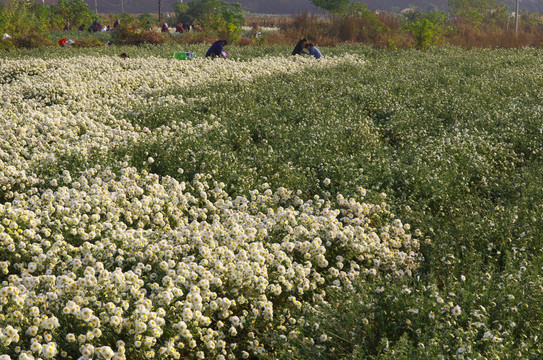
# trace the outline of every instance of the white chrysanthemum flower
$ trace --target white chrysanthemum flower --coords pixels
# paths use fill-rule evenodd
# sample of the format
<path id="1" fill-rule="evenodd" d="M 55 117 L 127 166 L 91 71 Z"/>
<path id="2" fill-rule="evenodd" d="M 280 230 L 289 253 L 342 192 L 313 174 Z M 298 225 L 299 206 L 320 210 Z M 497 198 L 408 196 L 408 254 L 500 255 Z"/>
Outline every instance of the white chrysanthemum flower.
<path id="1" fill-rule="evenodd" d="M 459 305 L 456 305 L 451 311 L 454 316 L 459 316 L 461 313 L 461 309 Z"/>

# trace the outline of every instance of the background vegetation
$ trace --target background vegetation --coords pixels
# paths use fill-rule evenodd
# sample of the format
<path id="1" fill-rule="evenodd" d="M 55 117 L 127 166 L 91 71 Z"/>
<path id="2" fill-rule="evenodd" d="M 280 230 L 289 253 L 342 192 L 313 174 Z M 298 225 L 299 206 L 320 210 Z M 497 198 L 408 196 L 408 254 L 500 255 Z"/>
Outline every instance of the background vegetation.
<path id="1" fill-rule="evenodd" d="M 83 0 L 61 0 L 55 5 L 47 5 L 27 0 L 15 0 L 0 6 L 0 33 L 8 33 L 12 38 L 0 40 L 0 49 L 29 48 L 55 44 L 62 38 L 80 40 L 89 38 L 85 31 L 57 33 L 70 21 L 71 29 L 77 29 L 81 24 L 86 29 L 94 20 L 98 20 L 104 25 L 112 26 L 116 19 L 121 20 L 121 27 L 118 32 L 90 34 L 96 41 L 80 41 L 79 46 L 94 46 L 107 43 L 116 45 L 149 43 L 158 44 L 166 42 L 188 44 L 201 42 L 208 43 L 222 37 L 240 45 L 265 44 L 292 44 L 302 37 L 306 37 L 318 45 L 336 45 L 342 42 L 364 44 L 393 49 L 413 47 L 424 50 L 435 45 L 453 45 L 468 48 L 480 47 L 495 48 L 542 47 L 543 21 L 538 13 L 521 12 L 519 31 L 515 34 L 515 20 L 509 9 L 508 3 L 491 0 L 468 1 L 449 0 L 449 12 L 413 7 L 395 12 L 374 12 L 364 3 L 356 2 L 352 4 L 324 1 L 314 3 L 329 11 L 326 16 L 304 13 L 283 17 L 260 16 L 245 14 L 239 5 L 219 0 L 193 0 L 186 3 L 177 3 L 172 17 L 164 18 L 170 24 L 170 32 L 164 33 L 159 32 L 160 24 L 155 15 L 148 13 L 136 15 L 126 14 L 94 14 Z M 192 30 L 182 33 L 174 33 L 174 27 L 177 23 L 195 25 Z M 245 24 L 249 30 L 241 28 Z"/>

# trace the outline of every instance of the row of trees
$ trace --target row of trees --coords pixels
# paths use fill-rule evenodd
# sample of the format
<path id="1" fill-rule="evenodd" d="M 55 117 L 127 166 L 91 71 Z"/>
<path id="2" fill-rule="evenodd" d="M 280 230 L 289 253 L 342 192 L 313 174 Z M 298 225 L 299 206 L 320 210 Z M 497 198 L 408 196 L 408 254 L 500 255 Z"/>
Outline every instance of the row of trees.
<path id="1" fill-rule="evenodd" d="M 58 4 L 48 5 L 42 2 L 37 3 L 32 0 L 13 0 L 4 4 L 0 4 L 0 33 L 7 33 L 13 36 L 17 36 L 31 31 L 39 33 L 43 33 L 49 30 L 62 29 L 67 21 L 73 27 L 77 27 L 81 25 L 89 26 L 93 21 L 99 18 L 97 14 L 91 11 L 84 0 L 58 0 Z"/>
<path id="2" fill-rule="evenodd" d="M 7 33 L 15 37 L 30 33 L 45 34 L 48 30 L 61 30 L 68 21 L 73 29 L 83 25 L 87 27 L 95 20 L 100 20 L 100 16 L 91 10 L 84 0 L 58 0 L 57 4 L 50 5 L 32 0 L 13 0 L 5 4 L 0 4 L 0 34 Z M 244 18 L 244 13 L 239 3 L 229 3 L 219 0 L 192 0 L 187 2 L 176 2 L 175 7 L 175 15 L 174 22 L 200 25 L 206 34 L 227 38 L 234 41 L 239 35 Z M 123 13 L 118 16 L 123 24 L 138 26 L 143 28 L 150 22 L 155 24 L 156 20 L 151 14 L 144 14 L 135 19 L 132 15 Z"/>
<path id="3" fill-rule="evenodd" d="M 435 10 L 426 12 L 413 6 L 409 9 L 405 9 L 395 17 L 400 20 L 402 24 L 399 28 L 410 32 L 417 48 L 424 49 L 437 42 L 441 35 L 449 35 L 454 32 L 458 32 L 459 27 L 467 27 L 481 31 L 506 31 L 513 28 L 513 20 L 509 9 L 509 5 L 501 1 L 493 0 L 448 0 L 449 12 Z M 353 3 L 349 0 L 310 0 L 310 2 L 328 12 L 331 17 L 336 19 L 347 20 L 346 23 L 355 24 L 362 24 L 366 32 L 374 32 L 378 34 L 391 29 L 382 20 L 387 17 L 379 17 L 374 12 L 369 10 L 366 4 L 358 2 Z M 538 14 L 524 14 L 523 20 L 530 29 L 543 26 L 541 19 Z M 347 35 L 352 41 L 355 26 L 351 25 Z"/>
<path id="4" fill-rule="evenodd" d="M 275 36 L 275 41 L 292 42 L 302 36 L 308 36 L 324 45 L 343 41 L 373 44 L 378 46 L 403 47 L 415 46 L 422 49 L 426 48 L 442 39 L 448 38 L 446 42 L 461 46 L 467 41 L 483 43 L 480 35 L 481 31 L 486 32 L 484 43 L 488 43 L 491 34 L 501 34 L 505 39 L 514 26 L 514 20 L 510 15 L 508 5 L 498 0 L 448 0 L 449 11 L 425 11 L 413 8 L 400 14 L 386 13 L 378 13 L 371 11 L 365 3 L 359 2 L 352 3 L 348 0 L 309 0 L 315 5 L 325 10 L 330 15 L 325 18 L 316 16 L 303 21 L 299 18 L 295 21 L 281 25 L 283 31 L 280 36 Z M 53 6 L 31 0 L 11 0 L 5 5 L 0 5 L 0 34 L 6 32 L 13 37 L 27 36 L 23 42 L 25 47 L 32 47 L 32 41 L 42 44 L 47 43 L 42 39 L 48 36 L 47 30 L 59 30 L 69 21 L 74 29 L 82 25 L 87 26 L 95 20 L 100 20 L 98 15 L 91 11 L 84 0 L 60 0 Z M 200 39 L 223 38 L 235 42 L 240 36 L 241 26 L 245 20 L 241 5 L 220 0 L 188 0 L 175 3 L 175 15 L 166 21 L 171 25 L 176 23 L 198 25 L 202 30 Z M 114 15 L 121 20 L 121 27 L 113 40 L 123 43 L 133 43 L 155 41 L 167 41 L 153 32 L 149 32 L 149 22 L 155 26 L 159 24 L 155 15 L 148 13 L 135 17 L 130 14 L 124 13 Z M 538 14 L 523 14 L 521 22 L 521 32 L 533 33 L 534 42 L 538 34 L 543 33 L 543 23 Z M 15 47 L 22 46 L 11 40 Z M 0 41 L 0 46 L 9 44 Z M 44 36 L 40 40 L 35 34 Z M 455 41 L 449 41 L 453 36 Z"/>
<path id="5" fill-rule="evenodd" d="M 494 0 L 448 0 L 449 12 L 431 11 L 427 12 L 414 8 L 402 15 L 406 28 L 411 31 L 418 47 L 425 48 L 435 41 L 445 25 L 451 18 L 455 21 L 469 24 L 476 27 L 481 26 L 508 26 L 511 18 L 508 5 L 502 1 Z M 234 39 L 238 37 L 239 31 L 244 20 L 243 12 L 239 3 L 229 3 L 219 0 L 191 0 L 187 2 L 176 2 L 175 7 L 177 21 L 181 23 L 190 23 L 199 22 L 204 26 L 204 30 L 225 38 Z M 348 0 L 309 0 L 312 4 L 325 10 L 335 16 L 363 18 L 372 26 L 381 27 L 381 32 L 384 28 L 375 13 L 369 9 L 365 3 Z M 538 21 L 538 17 L 530 19 Z"/>
<path id="6" fill-rule="evenodd" d="M 509 6 L 503 2 L 494 0 L 449 0 L 448 3 L 450 13 L 454 16 L 473 23 L 480 23 L 490 16 L 496 18 L 507 16 L 509 12 Z M 312 4 L 325 10 L 332 13 L 352 13 L 354 9 L 365 7 L 365 4 L 357 2 L 353 3 L 349 0 L 309 0 Z"/>

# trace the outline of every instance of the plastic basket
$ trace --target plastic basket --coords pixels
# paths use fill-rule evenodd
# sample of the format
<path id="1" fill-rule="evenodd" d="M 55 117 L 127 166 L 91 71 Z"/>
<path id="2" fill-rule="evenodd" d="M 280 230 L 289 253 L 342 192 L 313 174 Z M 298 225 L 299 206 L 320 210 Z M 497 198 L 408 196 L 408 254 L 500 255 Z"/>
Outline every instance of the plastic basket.
<path id="1" fill-rule="evenodd" d="M 194 58 L 196 58 L 195 57 L 194 53 L 190 52 L 176 52 L 172 54 L 174 58 L 180 60 L 190 60 Z"/>

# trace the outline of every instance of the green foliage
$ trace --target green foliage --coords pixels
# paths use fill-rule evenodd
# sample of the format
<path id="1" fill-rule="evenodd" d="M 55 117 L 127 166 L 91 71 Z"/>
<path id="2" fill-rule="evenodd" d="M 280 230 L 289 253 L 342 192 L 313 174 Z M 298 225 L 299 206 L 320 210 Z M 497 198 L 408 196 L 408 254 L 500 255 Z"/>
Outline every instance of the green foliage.
<path id="1" fill-rule="evenodd" d="M 136 21 L 136 18 L 132 14 L 124 12 L 124 13 L 119 14 L 116 18 L 120 20 L 120 23 L 130 26 Z M 140 17 L 144 15 L 143 13 Z"/>
<path id="2" fill-rule="evenodd" d="M 8 21 L 7 11 L 5 9 L 5 4 L 0 4 L 0 32 L 2 32 L 2 33 L 7 29 Z"/>
<path id="3" fill-rule="evenodd" d="M 349 67 L 320 72 L 308 71 L 302 76 L 284 76 L 278 79 L 264 78 L 250 84 L 243 83 L 182 91 L 189 98 L 202 99 L 187 106 L 159 108 L 142 113 L 138 109 L 126 119 L 157 130 L 177 119 L 221 119 L 219 127 L 204 137 L 197 134 L 176 136 L 166 142 L 160 137 L 125 154 L 142 154 L 130 162 L 138 167 L 150 149 L 157 169 L 173 175 L 178 166 L 214 173 L 226 182 L 250 188 L 264 175 L 273 187 L 286 183 L 309 193 L 349 193 L 353 184 L 369 184 L 375 192 L 385 191 L 398 217 L 408 219 L 413 227 L 422 229 L 429 241 L 423 247 L 425 258 L 423 269 L 410 281 L 395 282 L 384 279 L 358 284 L 355 294 L 338 293 L 300 325 L 301 338 L 276 347 L 286 351 L 276 358 L 347 359 L 373 358 L 452 358 L 462 351 L 470 358 L 530 358 L 538 349 L 537 337 L 542 331 L 541 313 L 542 219 L 542 128 L 539 90 L 542 78 L 518 75 L 535 74 L 538 50 L 506 51 L 470 50 L 440 48 L 425 52 L 401 52 L 400 55 L 366 49 L 367 66 L 354 69 Z M 315 180 L 326 176 L 334 180 L 329 189 Z M 372 120 L 365 132 L 355 126 L 363 126 L 365 117 Z M 313 330 L 308 326 L 319 322 L 321 328 Z M 326 334 L 330 340 L 319 342 L 321 334 Z M 270 333 L 269 342 L 279 340 Z M 457 305 L 460 311 L 458 315 L 452 313 Z"/>
<path id="4" fill-rule="evenodd" d="M 366 49 L 367 66 L 345 67 L 256 80 L 250 84 L 242 82 L 179 91 L 190 99 L 206 99 L 177 107 L 168 106 L 151 109 L 135 109 L 124 117 L 135 126 L 146 126 L 157 135 L 119 151 L 120 158 L 130 155 L 130 164 L 139 168 L 147 156 L 154 157 L 153 171 L 174 176 L 178 167 L 184 168 L 188 180 L 197 172 L 209 172 L 234 188 L 251 188 L 265 179 L 273 188 L 285 184 L 309 194 L 352 193 L 356 184 L 366 184 L 375 192 L 385 192 L 395 214 L 423 232 L 425 261 L 421 270 L 408 282 L 383 278 L 358 284 L 355 294 L 338 293 L 299 324 L 300 338 L 280 344 L 277 358 L 335 359 L 386 358 L 451 358 L 462 352 L 472 358 L 507 358 L 515 354 L 528 359 L 538 348 L 537 337 L 542 329 L 541 315 L 542 217 L 542 131 L 540 96 L 541 77 L 520 75 L 535 73 L 538 51 L 466 51 L 444 48 L 421 52 L 380 52 Z M 205 135 L 180 133 L 167 139 L 158 131 L 181 119 L 219 119 L 219 125 Z M 333 180 L 327 188 L 321 181 L 327 177 Z M 271 333 L 264 341 L 279 342 Z M 318 340 L 325 333 L 330 341 Z M 309 327 L 319 322 L 319 330 Z M 452 313 L 457 305 L 460 313 Z"/>
<path id="5" fill-rule="evenodd" d="M 88 38 L 86 39 L 81 39 L 76 41 L 73 45 L 74 48 L 91 48 L 104 46 L 104 43 L 95 38 Z"/>
<path id="6" fill-rule="evenodd" d="M 66 22 L 70 22 L 72 29 L 82 24 L 88 24 L 99 17 L 90 11 L 87 4 L 82 0 L 59 0 L 57 5 L 47 5 L 28 0 L 14 0 L 5 5 L 0 6 L 0 32 L 6 32 L 12 36 L 27 40 L 20 40 L 25 45 L 34 42 L 29 38 L 37 33 L 41 36 L 35 41 L 39 46 L 41 37 L 45 36 L 49 30 L 61 30 Z"/>
<path id="7" fill-rule="evenodd" d="M 519 23 L 522 26 L 527 28 L 534 27 L 539 27 L 543 24 L 543 20 L 539 14 L 533 13 L 527 13 L 523 14 L 519 14 L 520 18 Z"/>
<path id="8" fill-rule="evenodd" d="M 125 45 L 160 44 L 164 43 L 166 39 L 162 33 L 150 30 L 135 31 L 124 24 L 122 22 L 119 27 L 113 32 L 112 37 L 112 41 L 117 45 Z"/>
<path id="9" fill-rule="evenodd" d="M 368 8 L 367 4 L 359 2 L 354 2 L 344 8 L 343 13 L 351 15 L 355 15 L 366 18 L 376 16 L 376 14 Z"/>
<path id="10" fill-rule="evenodd" d="M 90 25 L 93 21 L 98 19 L 98 15 L 91 11 L 87 3 L 83 0 L 59 0 L 56 6 L 52 5 L 49 9 L 53 15 L 53 20 L 51 24 L 53 28 L 62 28 L 66 22 L 70 23 L 72 28 L 76 28 L 82 25 Z"/>
<path id="11" fill-rule="evenodd" d="M 15 35 L 8 40 L 13 44 L 15 48 L 22 48 L 26 49 L 39 48 L 54 45 L 48 38 L 41 34 L 31 29 L 29 31 L 24 33 Z"/>
<path id="12" fill-rule="evenodd" d="M 463 21 L 476 26 L 491 23 L 502 22 L 506 20 L 508 15 L 508 7 L 501 2 L 494 0 L 449 0 L 448 3 L 451 14 L 459 20 Z"/>
<path id="13" fill-rule="evenodd" d="M 85 56 L 97 57 L 106 56 L 118 57 L 122 52 L 126 52 L 132 58 L 156 57 L 166 59 L 172 59 L 172 52 L 176 52 L 180 49 L 179 44 L 173 42 L 166 42 L 156 45 L 150 44 L 143 44 L 138 46 L 124 45 L 115 43 L 115 46 L 106 46 L 89 49 L 83 48 L 73 48 L 68 51 L 57 46 L 49 48 L 41 48 L 24 51 L 25 56 L 46 59 Z M 246 61 L 254 58 L 271 54 L 291 53 L 291 46 L 268 45 L 263 47 L 255 47 L 247 46 L 235 47 L 232 51 L 236 54 L 236 58 Z M 86 31 L 71 31 L 67 34 L 62 31 L 52 33 L 52 38 L 57 41 L 63 37 L 70 38 L 76 41 L 86 39 L 95 38 L 103 43 L 111 40 L 112 35 L 114 35 L 118 32 L 109 32 L 89 33 Z M 190 45 L 190 51 L 194 52 L 199 58 L 203 58 L 206 52 L 209 47 L 209 43 L 196 43 Z M 22 52 L 9 52 L 1 55 L 6 58 L 13 59 L 20 58 Z M 326 51 L 330 54 L 338 54 L 345 50 L 345 47 L 338 46 Z M 228 45 L 233 47 L 236 45 Z"/>
<path id="14" fill-rule="evenodd" d="M 388 39 L 388 46 L 391 50 L 395 51 L 399 50 L 398 49 L 393 39 Z"/>
<path id="15" fill-rule="evenodd" d="M 449 24 L 449 14 L 445 12 L 441 11 L 429 11 L 422 16 L 427 19 L 436 26 L 439 27 L 443 28 Z"/>
<path id="16" fill-rule="evenodd" d="M 537 335 L 543 328 L 540 321 L 531 322 L 530 310 L 542 305 L 541 301 L 543 281 L 534 267 L 523 268 L 521 277 L 492 273 L 469 273 L 458 276 L 450 275 L 445 280 L 446 286 L 441 288 L 436 283 L 428 286 L 416 281 L 400 281 L 395 283 L 381 280 L 360 282 L 352 292 L 331 291 L 329 301 L 299 315 L 303 320 L 298 336 L 277 347 L 282 359 L 290 351 L 290 358 L 307 359 L 396 359 L 401 358 L 436 359 L 443 355 L 447 358 L 462 356 L 469 358 L 508 358 L 513 354 L 526 359 L 538 350 Z M 519 269 L 511 268 L 512 274 Z"/>
<path id="17" fill-rule="evenodd" d="M 6 40 L 0 39 L 0 51 L 11 51 L 16 49 L 14 45 L 10 40 Z"/>
<path id="18" fill-rule="evenodd" d="M 144 29 L 148 29 L 150 25 L 149 24 L 155 25 L 157 24 L 157 20 L 153 14 L 149 13 L 146 13 L 139 15 L 137 19 L 137 24 L 138 28 Z M 175 3 L 178 4 L 180 3 Z"/>
<path id="19" fill-rule="evenodd" d="M 15 0 L 17 1 L 12 1 L 0 8 L 2 12 L 0 19 L 1 33 L 6 32 L 12 36 L 23 34 L 31 29 L 39 32 L 43 31 L 43 16 L 40 11 L 34 12 L 37 6 L 34 2 L 26 0 Z"/>
<path id="20" fill-rule="evenodd" d="M 421 10 L 414 8 L 410 11 L 406 12 L 401 15 L 405 22 L 402 26 L 403 29 L 407 29 L 412 35 L 415 42 L 415 46 L 417 49 L 426 50 L 432 45 L 436 44 L 439 36 L 449 25 L 449 16 L 447 13 L 438 11 L 430 11 L 424 14 Z"/>
<path id="21" fill-rule="evenodd" d="M 349 0 L 309 0 L 312 4 L 325 10 L 334 13 L 339 13 L 343 11 L 349 6 L 350 2 Z"/>
<path id="22" fill-rule="evenodd" d="M 229 3 L 219 0 L 192 0 L 187 3 L 182 3 L 178 2 L 174 5 L 176 13 L 177 21 L 181 23 L 198 23 L 203 26 L 205 34 L 222 38 L 232 41 L 237 40 L 241 27 L 244 21 L 243 12 L 240 3 Z"/>
<path id="23" fill-rule="evenodd" d="M 196 9 L 189 7 L 189 3 L 179 2 L 179 1 L 174 4 L 174 9 L 176 14 L 177 20 L 177 22 L 182 23 L 191 23 L 195 21 L 197 13 L 196 14 Z"/>
<path id="24" fill-rule="evenodd" d="M 417 49 L 422 50 L 426 50 L 432 45 L 436 43 L 438 38 L 436 28 L 434 24 L 430 20 L 426 19 L 422 19 L 414 22 L 409 25 L 409 29 L 415 41 L 415 45 Z"/>
<path id="25" fill-rule="evenodd" d="M 356 41 L 365 43 L 375 41 L 384 33 L 390 31 L 386 24 L 380 19 L 378 15 L 369 9 L 366 4 L 356 2 L 343 9 L 342 13 L 337 13 L 332 16 L 331 32 L 342 41 Z"/>
<path id="26" fill-rule="evenodd" d="M 231 189 L 250 189 L 266 180 L 272 187 L 285 186 L 332 199 L 337 193 L 352 194 L 359 185 L 367 187 L 370 198 L 385 191 L 391 212 L 419 231 L 424 257 L 421 268 L 408 279 L 376 278 L 355 284 L 354 293 L 330 291 L 327 301 L 298 317 L 298 331 L 283 341 L 267 328 L 256 334 L 258 341 L 277 350 L 273 358 L 312 359 L 402 359 L 469 358 L 478 359 L 537 358 L 543 326 L 542 281 L 543 251 L 543 177 L 543 120 L 540 91 L 543 81 L 538 74 L 540 50 L 464 50 L 456 48 L 433 48 L 426 52 L 408 51 L 392 52 L 360 47 L 323 48 L 327 53 L 356 52 L 365 54 L 366 64 L 260 78 L 249 82 L 237 79 L 224 83 L 169 90 L 161 96 L 187 99 L 185 104 L 158 104 L 129 109 L 117 116 L 128 121 L 127 128 L 147 128 L 146 135 L 120 146 L 99 161 L 106 165 L 120 159 L 135 167 L 190 181 L 196 172 L 211 173 Z M 91 53 L 112 55 L 125 50 L 132 57 L 155 56 L 172 57 L 170 44 L 156 47 L 104 48 Z M 287 47 L 236 47 L 244 60 L 258 57 L 265 53 L 288 54 Z M 33 56 L 53 57 L 89 54 L 81 49 L 52 49 L 24 53 Z M 205 133 L 182 131 L 188 121 L 194 126 L 213 123 Z M 206 48 L 200 44 L 196 51 L 202 55 Z M 143 164 L 150 155 L 155 163 Z M 79 165 L 74 158 L 72 165 L 75 171 Z M 324 185 L 323 178 L 331 179 L 330 185 Z M 285 314 L 276 314 L 278 322 Z"/>

